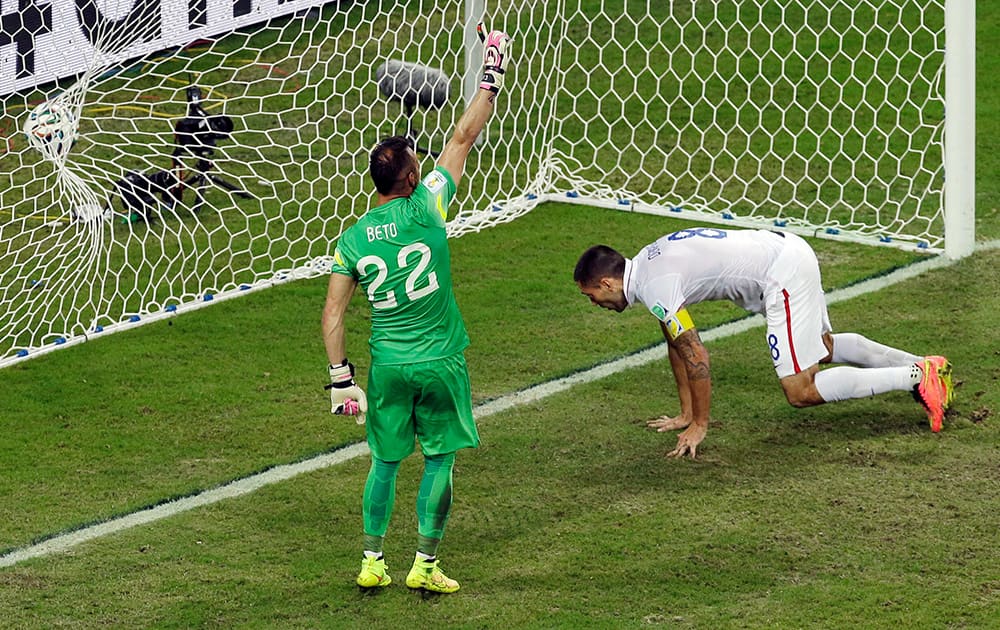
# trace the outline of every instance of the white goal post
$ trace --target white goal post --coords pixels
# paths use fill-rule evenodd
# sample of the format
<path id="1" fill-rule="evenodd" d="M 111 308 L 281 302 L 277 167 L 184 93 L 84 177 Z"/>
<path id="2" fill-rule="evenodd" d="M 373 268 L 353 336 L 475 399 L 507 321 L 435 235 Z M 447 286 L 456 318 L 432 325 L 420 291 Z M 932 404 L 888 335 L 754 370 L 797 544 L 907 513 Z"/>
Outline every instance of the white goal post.
<path id="1" fill-rule="evenodd" d="M 295 279 L 326 274 L 337 236 L 368 209 L 367 152 L 382 136 L 409 133 L 430 162 L 476 87 L 482 48 L 471 27 L 481 17 L 514 37 L 514 61 L 494 118 L 469 159 L 450 234 L 457 236 L 512 220 L 545 202 L 581 204 L 730 225 L 775 227 L 806 234 L 962 258 L 974 247 L 975 6 L 973 0 L 551 0 L 401 0 L 397 2 L 300 0 L 51 0 L 21 3 L 19 11 L 0 14 L 0 335 L 0 366 Z"/>

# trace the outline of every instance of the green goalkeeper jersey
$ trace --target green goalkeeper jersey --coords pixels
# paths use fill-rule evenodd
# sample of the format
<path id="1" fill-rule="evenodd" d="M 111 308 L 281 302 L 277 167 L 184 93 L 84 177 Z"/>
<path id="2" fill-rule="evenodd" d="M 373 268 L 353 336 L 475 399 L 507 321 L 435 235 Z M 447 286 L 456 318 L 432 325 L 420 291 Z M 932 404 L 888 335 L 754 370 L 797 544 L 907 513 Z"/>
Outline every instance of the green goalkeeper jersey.
<path id="1" fill-rule="evenodd" d="M 383 205 L 371 209 L 353 225 L 344 231 L 339 238 L 331 271 L 352 276 L 366 292 L 372 311 L 370 346 L 373 363 L 384 364 L 412 363 L 443 358 L 464 350 L 469 345 L 469 339 L 453 293 L 450 266 L 450 255 L 445 226 L 448 205 L 457 190 L 449 172 L 439 167 L 423 178 L 410 197 L 394 199 Z"/>

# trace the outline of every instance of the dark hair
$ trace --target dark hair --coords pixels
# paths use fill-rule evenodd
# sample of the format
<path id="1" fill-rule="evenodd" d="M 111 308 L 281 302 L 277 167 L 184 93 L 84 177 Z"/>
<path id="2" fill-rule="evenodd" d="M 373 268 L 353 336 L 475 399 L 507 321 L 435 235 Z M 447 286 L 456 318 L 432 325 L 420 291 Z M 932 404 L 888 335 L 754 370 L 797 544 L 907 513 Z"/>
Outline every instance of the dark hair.
<path id="1" fill-rule="evenodd" d="M 609 277 L 619 278 L 624 276 L 625 264 L 624 256 L 612 248 L 605 245 L 595 245 L 586 250 L 581 256 L 574 270 L 574 279 L 580 286 L 595 286 L 601 278 Z"/>
<path id="2" fill-rule="evenodd" d="M 407 174 L 407 169 L 412 166 L 411 158 L 407 149 L 413 147 L 411 142 L 406 136 L 393 136 L 384 139 L 375 146 L 370 155 L 369 172 L 377 190 L 383 194 L 393 193 L 399 184 L 401 178 Z"/>

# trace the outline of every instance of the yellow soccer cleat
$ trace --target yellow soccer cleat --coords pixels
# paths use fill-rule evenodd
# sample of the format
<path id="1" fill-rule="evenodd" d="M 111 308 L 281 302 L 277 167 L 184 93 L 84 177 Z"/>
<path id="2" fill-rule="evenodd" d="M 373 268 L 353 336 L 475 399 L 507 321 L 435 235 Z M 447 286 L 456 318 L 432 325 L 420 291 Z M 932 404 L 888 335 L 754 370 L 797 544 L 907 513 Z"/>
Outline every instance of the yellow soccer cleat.
<path id="1" fill-rule="evenodd" d="M 387 572 L 387 566 L 383 557 L 376 558 L 366 556 L 362 561 L 361 570 L 357 577 L 356 581 L 359 587 L 366 589 L 376 588 L 388 586 L 392 581 L 390 576 Z"/>
<path id="2" fill-rule="evenodd" d="M 446 576 L 438 566 L 438 560 L 424 560 L 418 557 L 414 561 L 413 565 L 406 579 L 406 586 L 412 589 L 419 589 L 436 593 L 454 593 L 461 587 L 458 582 Z"/>

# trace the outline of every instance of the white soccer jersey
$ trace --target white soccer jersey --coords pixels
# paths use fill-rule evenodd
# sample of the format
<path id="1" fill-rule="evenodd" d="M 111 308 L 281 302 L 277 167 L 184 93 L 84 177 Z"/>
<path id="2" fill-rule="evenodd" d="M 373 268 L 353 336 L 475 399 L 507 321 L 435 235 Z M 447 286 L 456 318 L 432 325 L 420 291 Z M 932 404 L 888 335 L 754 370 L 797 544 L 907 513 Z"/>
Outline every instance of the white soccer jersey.
<path id="1" fill-rule="evenodd" d="M 749 311 L 756 313 L 764 313 L 762 299 L 770 268 L 784 247 L 785 238 L 777 233 L 763 230 L 727 230 L 711 228 L 691 228 L 667 235 L 647 246 L 627 264 L 624 282 L 629 305 L 637 301 L 649 308 L 658 318 L 675 313 L 684 306 L 711 300 L 729 300 Z"/>
<path id="2" fill-rule="evenodd" d="M 629 304 L 642 303 L 676 335 L 683 330 L 675 316 L 684 306 L 710 300 L 729 300 L 749 311 L 766 315 L 767 324 L 765 340 L 777 374 L 781 378 L 795 374 L 817 363 L 828 353 L 822 336 L 831 329 L 822 289 L 818 263 L 811 249 L 800 237 L 763 230 L 725 230 L 713 228 L 691 228 L 665 236 L 644 248 L 635 258 L 626 261 L 624 280 L 625 294 Z"/>

